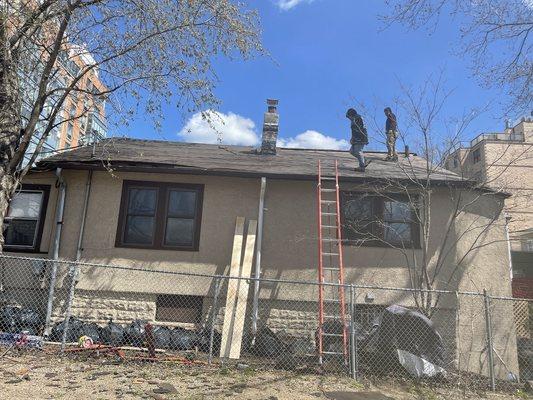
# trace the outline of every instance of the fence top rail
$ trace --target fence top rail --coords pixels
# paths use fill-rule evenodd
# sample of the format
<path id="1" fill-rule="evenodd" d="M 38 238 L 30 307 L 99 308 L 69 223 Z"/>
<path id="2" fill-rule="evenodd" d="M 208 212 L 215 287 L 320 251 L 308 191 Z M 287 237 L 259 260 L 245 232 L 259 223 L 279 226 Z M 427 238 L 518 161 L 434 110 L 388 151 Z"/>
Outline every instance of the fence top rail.
<path id="1" fill-rule="evenodd" d="M 0 259 L 27 261 L 33 262 L 38 261 L 49 263 L 57 263 L 71 266 L 84 267 L 89 267 L 118 270 L 131 271 L 179 276 L 184 276 L 217 279 L 231 279 L 262 282 L 320 286 L 321 284 L 317 281 L 266 278 L 244 277 L 216 274 L 199 273 L 161 270 L 135 267 L 112 264 L 88 263 L 90 262 L 63 260 L 56 260 L 45 258 L 22 256 L 15 256 L 0 254 Z M 354 284 L 346 283 L 342 284 L 334 283 L 323 283 L 322 286 L 329 286 L 359 289 L 383 290 L 403 292 L 418 292 L 444 294 L 471 296 L 478 296 L 483 297 L 485 293 L 469 291 L 459 291 L 436 289 L 423 289 L 403 288 L 384 286 Z M 494 296 L 488 295 L 489 299 L 501 300 L 533 302 L 533 299 L 508 297 L 502 296 Z"/>

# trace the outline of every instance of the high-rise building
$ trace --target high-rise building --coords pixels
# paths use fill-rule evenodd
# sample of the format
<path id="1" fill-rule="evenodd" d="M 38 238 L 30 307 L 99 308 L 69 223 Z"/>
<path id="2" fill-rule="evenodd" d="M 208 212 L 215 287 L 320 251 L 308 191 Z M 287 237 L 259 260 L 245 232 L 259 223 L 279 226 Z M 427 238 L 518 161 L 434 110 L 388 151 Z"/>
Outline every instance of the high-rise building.
<path id="1" fill-rule="evenodd" d="M 61 110 L 54 122 L 55 126 L 48 136 L 40 152 L 39 159 L 56 151 L 75 147 L 99 140 L 105 137 L 107 133 L 107 127 L 105 111 L 105 99 L 101 96 L 89 94 L 102 92 L 106 89 L 99 76 L 99 72 L 96 68 L 91 70 L 80 79 L 75 90 L 71 91 L 62 105 Z M 50 82 L 48 89 L 63 88 L 67 86 L 70 80 L 77 76 L 81 69 L 95 62 L 91 55 L 78 46 L 71 45 L 60 53 L 57 70 Z M 39 76 L 41 63 L 35 54 L 33 60 L 28 59 L 24 62 L 19 70 L 22 110 L 22 118 L 27 120 L 30 116 L 32 107 L 36 99 Z M 30 157 L 34 150 L 48 121 L 48 115 L 58 96 L 50 96 L 46 101 L 41 117 L 31 144 L 28 150 L 26 160 Z"/>

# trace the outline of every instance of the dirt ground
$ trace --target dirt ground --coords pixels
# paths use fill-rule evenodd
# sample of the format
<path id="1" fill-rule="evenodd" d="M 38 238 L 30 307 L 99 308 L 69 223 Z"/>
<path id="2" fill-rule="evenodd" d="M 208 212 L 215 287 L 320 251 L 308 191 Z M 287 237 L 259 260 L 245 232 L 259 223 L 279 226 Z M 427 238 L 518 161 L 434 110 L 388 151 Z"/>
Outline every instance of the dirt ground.
<path id="1" fill-rule="evenodd" d="M 209 366 L 205 364 L 186 364 L 182 362 L 159 363 L 131 361 L 121 362 L 110 356 L 88 357 L 83 355 L 61 357 L 54 354 L 35 351 L 23 353 L 9 352 L 0 359 L 0 399 L 142 399 L 164 400 L 169 399 L 206 399 L 313 400 L 322 399 L 357 400 L 422 399 L 426 400 L 455 399 L 532 399 L 523 390 L 513 389 L 505 393 L 475 392 L 418 384 L 408 381 L 383 382 L 377 385 L 368 381 L 357 382 L 346 377 L 296 373 L 283 371 L 260 371 L 244 366 Z"/>

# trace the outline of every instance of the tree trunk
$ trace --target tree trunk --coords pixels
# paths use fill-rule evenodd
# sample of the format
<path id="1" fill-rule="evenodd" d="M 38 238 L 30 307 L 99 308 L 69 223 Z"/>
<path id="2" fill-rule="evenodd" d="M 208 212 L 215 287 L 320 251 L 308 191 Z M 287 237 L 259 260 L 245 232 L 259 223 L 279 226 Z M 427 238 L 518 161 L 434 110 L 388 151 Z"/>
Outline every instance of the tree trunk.
<path id="1" fill-rule="evenodd" d="M 17 68 L 17 58 L 11 50 L 9 42 L 9 36 L 6 27 L 5 21 L 0 21 L 0 139 L 0 254 L 2 251 L 4 241 L 3 234 L 3 224 L 9 203 L 15 190 L 18 179 L 16 175 L 17 166 L 11 165 L 20 140 L 21 134 L 21 112 L 19 86 Z"/>

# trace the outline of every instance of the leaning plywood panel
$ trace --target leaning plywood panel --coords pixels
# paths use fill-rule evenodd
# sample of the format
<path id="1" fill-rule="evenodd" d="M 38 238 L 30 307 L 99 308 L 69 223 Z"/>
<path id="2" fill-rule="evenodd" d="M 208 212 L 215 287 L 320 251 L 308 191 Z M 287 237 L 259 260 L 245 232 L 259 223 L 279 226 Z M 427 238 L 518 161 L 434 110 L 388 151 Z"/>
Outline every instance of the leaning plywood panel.
<path id="1" fill-rule="evenodd" d="M 241 270 L 240 277 L 245 278 L 238 281 L 238 289 L 237 300 L 234 314 L 236 315 L 233 327 L 232 341 L 231 341 L 229 357 L 231 359 L 239 359 L 240 355 L 247 305 L 247 301 L 249 290 L 249 283 L 248 279 L 251 275 L 252 263 L 253 259 L 256 236 L 257 221 L 253 220 L 249 220 L 244 256 Z"/>
<path id="2" fill-rule="evenodd" d="M 220 355 L 222 357 L 229 357 L 233 328 L 235 317 L 235 311 L 238 289 L 238 280 L 234 279 L 229 279 L 227 292 L 225 312 L 224 317 Z M 240 276 L 241 259 L 245 217 L 237 217 L 236 224 L 231 262 L 229 276 Z"/>

